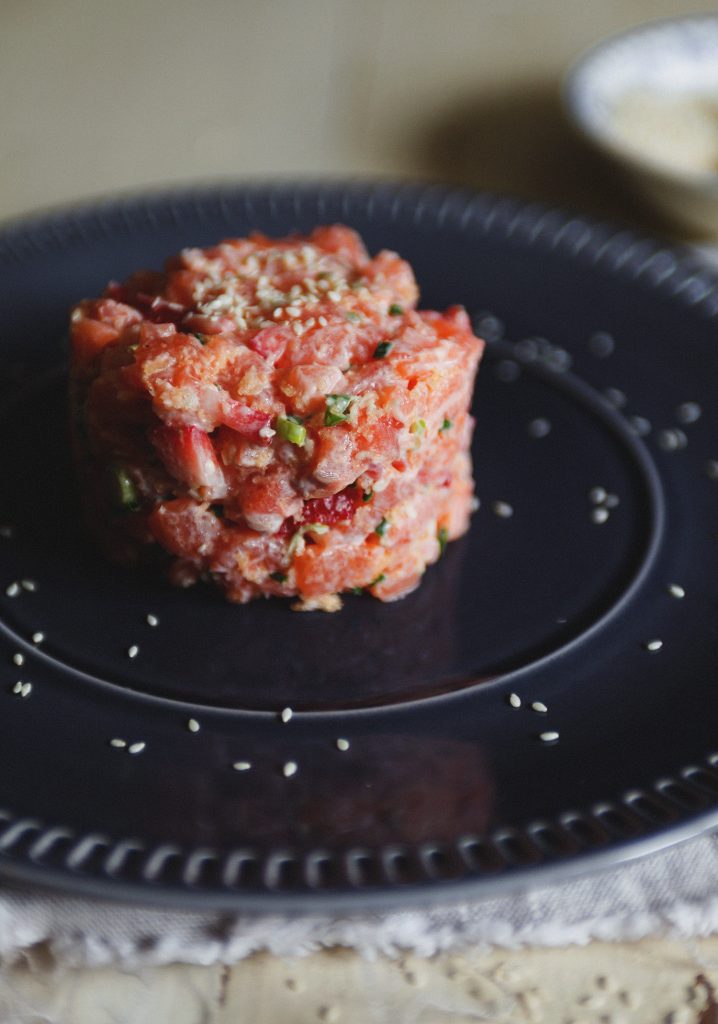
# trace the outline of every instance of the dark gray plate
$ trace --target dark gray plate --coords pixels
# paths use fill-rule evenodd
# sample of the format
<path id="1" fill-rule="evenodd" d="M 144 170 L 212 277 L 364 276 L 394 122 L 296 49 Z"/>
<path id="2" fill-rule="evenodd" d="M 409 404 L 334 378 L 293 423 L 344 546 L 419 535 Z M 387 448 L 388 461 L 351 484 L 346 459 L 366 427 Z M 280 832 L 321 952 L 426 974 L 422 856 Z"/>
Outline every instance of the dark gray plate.
<path id="1" fill-rule="evenodd" d="M 21 224 L 0 236 L 3 377 L 0 520 L 9 527 L 0 538 L 0 641 L 4 710 L 0 720 L 0 869 L 5 877 L 124 897 L 258 908 L 329 907 L 482 894 L 633 857 L 707 828 L 718 819 L 715 680 L 718 676 L 718 435 L 716 411 L 716 284 L 676 252 L 577 218 L 504 200 L 412 186 L 229 187 L 110 203 Z M 68 305 L 138 267 L 156 265 L 182 245 L 202 245 L 256 228 L 275 235 L 331 221 L 345 221 L 361 231 L 370 249 L 394 247 L 413 263 L 428 308 L 464 302 L 489 342 L 476 393 L 475 464 L 480 505 L 469 536 L 452 545 L 415 594 L 394 605 L 350 597 L 340 615 L 294 614 L 279 600 L 232 607 L 207 588 L 176 592 L 160 580 L 109 567 L 89 547 L 79 525 L 67 451 L 62 337 Z M 147 745 L 136 755 L 110 745 L 112 737 Z M 14 692 L 17 681 L 33 683 L 28 697 Z M 284 725 L 277 715 L 288 704 L 296 714 Z M 20 579 L 38 584 L 11 597 Z M 288 760 L 299 766 L 292 778 L 282 774 Z"/>

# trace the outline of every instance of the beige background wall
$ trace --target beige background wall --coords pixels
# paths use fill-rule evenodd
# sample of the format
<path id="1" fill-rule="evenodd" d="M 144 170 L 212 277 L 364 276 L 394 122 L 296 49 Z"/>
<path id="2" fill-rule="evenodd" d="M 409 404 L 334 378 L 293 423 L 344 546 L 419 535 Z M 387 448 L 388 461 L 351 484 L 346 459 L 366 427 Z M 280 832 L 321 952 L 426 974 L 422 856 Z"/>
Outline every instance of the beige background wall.
<path id="1" fill-rule="evenodd" d="M 300 0 L 0 0 L 0 217 L 97 194 L 171 182 L 249 175 L 409 175 L 459 181 L 613 211 L 631 210 L 571 140 L 559 119 L 555 88 L 562 72 L 579 51 L 608 34 L 650 18 L 717 9 L 699 0 Z"/>

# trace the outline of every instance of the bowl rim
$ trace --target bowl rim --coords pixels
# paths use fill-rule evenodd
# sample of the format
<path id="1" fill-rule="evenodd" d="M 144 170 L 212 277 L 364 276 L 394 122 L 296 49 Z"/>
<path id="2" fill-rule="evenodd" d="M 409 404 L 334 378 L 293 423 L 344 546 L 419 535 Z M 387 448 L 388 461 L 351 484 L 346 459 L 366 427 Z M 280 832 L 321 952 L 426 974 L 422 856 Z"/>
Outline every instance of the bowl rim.
<path id="1" fill-rule="evenodd" d="M 581 50 L 561 76 L 560 87 L 560 97 L 562 108 L 569 121 L 583 138 L 617 161 L 626 165 L 633 171 L 658 183 L 681 187 L 691 192 L 698 190 L 718 193 L 718 172 L 698 171 L 694 173 L 682 172 L 648 157 L 644 157 L 624 146 L 607 132 L 597 129 L 595 124 L 585 116 L 577 97 L 578 83 L 588 77 L 597 58 L 625 40 L 638 39 L 661 29 L 679 28 L 708 22 L 718 27 L 718 10 L 671 17 L 654 18 L 609 35 Z"/>

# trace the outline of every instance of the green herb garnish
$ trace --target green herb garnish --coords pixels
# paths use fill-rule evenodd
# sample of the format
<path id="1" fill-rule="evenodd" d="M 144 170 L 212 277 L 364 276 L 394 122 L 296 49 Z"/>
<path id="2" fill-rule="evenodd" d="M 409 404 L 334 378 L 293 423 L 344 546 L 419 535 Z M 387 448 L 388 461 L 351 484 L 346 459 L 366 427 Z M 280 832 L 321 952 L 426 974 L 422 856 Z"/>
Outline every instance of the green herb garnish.
<path id="1" fill-rule="evenodd" d="M 364 588 L 360 587 L 353 587 L 349 589 L 351 593 L 357 595 L 362 595 L 364 592 Z"/>
<path id="2" fill-rule="evenodd" d="M 299 546 L 303 539 L 303 535 L 308 532 L 313 532 L 317 534 L 326 534 L 329 530 L 329 525 L 321 523 L 308 523 L 300 526 L 291 539 L 288 546 L 287 551 L 289 555 L 293 555 Z"/>
<path id="3" fill-rule="evenodd" d="M 390 524 L 386 518 L 382 518 L 378 525 L 375 528 L 374 532 L 380 537 L 384 536 Z"/>
<path id="4" fill-rule="evenodd" d="M 362 493 L 362 502 L 369 502 L 373 498 L 374 494 L 373 489 L 370 490 Z"/>
<path id="5" fill-rule="evenodd" d="M 439 551 L 440 557 L 444 554 L 448 541 L 448 529 L 442 525 L 437 532 L 437 538 L 439 546 Z"/>
<path id="6" fill-rule="evenodd" d="M 300 447 L 304 446 L 306 439 L 306 429 L 301 419 L 292 415 L 283 416 L 279 415 L 276 421 L 276 428 L 279 435 L 285 440 Z"/>
<path id="7" fill-rule="evenodd" d="M 282 584 L 286 582 L 288 578 L 287 574 L 277 571 L 275 572 L 271 572 L 269 575 L 270 578 L 279 583 Z"/>
<path id="8" fill-rule="evenodd" d="M 362 320 L 362 315 L 354 311 L 346 311 L 346 318 L 353 322 L 358 322 Z"/>
<path id="9" fill-rule="evenodd" d="M 378 359 L 384 358 L 390 351 L 393 343 L 389 341 L 381 341 L 376 347 L 373 354 L 373 358 Z"/>
<path id="10" fill-rule="evenodd" d="M 389 315 L 394 316 L 400 316 L 404 314 L 404 310 L 402 306 L 395 303 L 390 305 L 388 311 Z"/>
<path id="11" fill-rule="evenodd" d="M 204 346 L 208 343 L 209 337 L 205 334 L 197 332 L 191 332 L 194 337 L 199 341 L 202 346 Z"/>
<path id="12" fill-rule="evenodd" d="M 112 466 L 110 471 L 111 498 L 115 507 L 125 512 L 137 511 L 140 507 L 139 496 L 134 483 L 126 469 L 121 466 Z"/>
<path id="13" fill-rule="evenodd" d="M 372 588 L 382 582 L 386 579 L 386 575 L 383 573 L 381 573 L 373 580 L 368 584 L 368 588 Z"/>
<path id="14" fill-rule="evenodd" d="M 410 432 L 420 437 L 426 430 L 426 423 L 424 419 L 419 419 L 411 424 L 410 428 Z"/>
<path id="15" fill-rule="evenodd" d="M 326 408 L 324 419 L 324 426 L 332 426 L 344 421 L 348 418 L 350 408 L 352 401 L 352 396 L 344 394 L 330 394 L 325 396 Z"/>
<path id="16" fill-rule="evenodd" d="M 443 422 L 438 432 L 443 432 L 449 430 L 453 426 L 453 422 L 448 418 L 444 418 Z"/>

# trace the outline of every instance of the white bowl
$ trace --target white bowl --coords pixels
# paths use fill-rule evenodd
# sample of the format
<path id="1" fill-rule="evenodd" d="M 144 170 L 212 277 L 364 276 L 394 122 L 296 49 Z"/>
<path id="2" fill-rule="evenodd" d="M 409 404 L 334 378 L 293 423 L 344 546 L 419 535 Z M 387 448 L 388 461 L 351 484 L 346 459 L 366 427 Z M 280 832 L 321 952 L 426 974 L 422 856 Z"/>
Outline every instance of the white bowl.
<path id="1" fill-rule="evenodd" d="M 584 54 L 568 72 L 563 87 L 564 106 L 576 126 L 590 141 L 628 173 L 643 194 L 672 219 L 688 227 L 695 235 L 718 235 L 718 14 L 652 22 L 605 41 Z"/>

